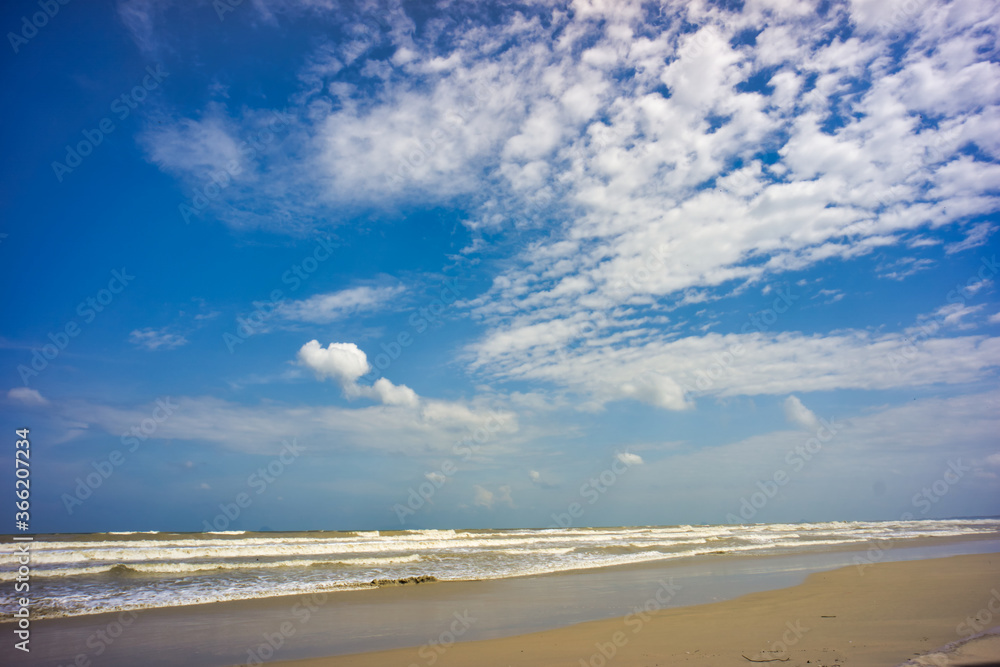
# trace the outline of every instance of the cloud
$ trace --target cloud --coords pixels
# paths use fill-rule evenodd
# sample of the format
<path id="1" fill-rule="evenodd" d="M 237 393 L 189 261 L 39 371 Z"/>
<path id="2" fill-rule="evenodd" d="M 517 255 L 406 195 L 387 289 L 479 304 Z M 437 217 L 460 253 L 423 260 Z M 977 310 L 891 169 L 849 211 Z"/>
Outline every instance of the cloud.
<path id="1" fill-rule="evenodd" d="M 967 233 L 966 237 L 961 241 L 945 245 L 945 250 L 946 254 L 952 254 L 984 245 L 985 245 L 990 235 L 997 229 L 989 223 L 979 223 L 972 227 Z M 993 186 L 1000 189 L 1000 181 Z"/>
<path id="2" fill-rule="evenodd" d="M 415 391 L 404 385 L 396 385 L 385 378 L 380 378 L 370 387 L 357 384 L 357 380 L 371 370 L 365 353 L 352 343 L 331 343 L 324 349 L 317 340 L 312 340 L 301 347 L 297 356 L 300 364 L 312 370 L 320 379 L 329 378 L 339 382 L 347 398 L 367 397 L 375 399 L 386 405 L 401 405 L 415 407 L 421 402 Z"/>
<path id="3" fill-rule="evenodd" d="M 367 373 L 370 369 L 365 353 L 358 348 L 355 343 L 331 343 L 324 349 L 317 340 L 312 340 L 301 347 L 298 353 L 298 360 L 300 364 L 312 370 L 319 378 L 330 378 L 340 383 L 346 389 L 354 385 L 359 378 Z"/>
<path id="4" fill-rule="evenodd" d="M 26 406 L 30 406 L 34 407 L 48 405 L 49 401 L 42 396 L 39 391 L 25 387 L 16 387 L 9 390 L 7 394 L 8 399 L 22 404 Z"/>
<path id="5" fill-rule="evenodd" d="M 129 342 L 137 346 L 153 351 L 162 349 L 166 350 L 175 349 L 188 343 L 187 338 L 182 335 L 170 333 L 167 329 L 160 329 L 146 328 L 141 330 L 137 329 L 129 333 Z"/>
<path id="6" fill-rule="evenodd" d="M 295 436 L 308 451 L 321 452 L 372 450 L 416 456 L 454 455 L 456 445 L 470 442 L 478 456 L 496 455 L 510 451 L 530 435 L 521 433 L 517 415 L 496 404 L 472 403 L 466 406 L 467 418 L 449 420 L 444 414 L 428 420 L 420 409 L 403 403 L 355 408 L 284 404 L 272 401 L 245 405 L 208 396 L 171 397 L 172 413 L 147 437 L 151 440 L 177 440 L 197 442 L 250 454 L 273 454 L 280 450 L 282 441 Z M 146 421 L 157 407 L 156 403 L 125 407 L 86 401 L 72 401 L 59 407 L 62 422 L 77 435 L 88 430 L 100 429 L 117 438 Z M 476 438 L 481 431 L 489 435 L 485 438 Z"/>
<path id="7" fill-rule="evenodd" d="M 475 493 L 473 501 L 473 505 L 484 507 L 488 509 L 492 509 L 494 502 L 494 494 L 490 491 L 479 485 L 474 486 Z"/>
<path id="8" fill-rule="evenodd" d="M 847 389 L 869 390 L 981 381 L 989 377 L 1000 364 L 1000 338 L 985 336 L 935 337 L 922 334 L 914 341 L 912 332 L 877 335 L 867 331 L 844 330 L 824 335 L 793 332 L 708 333 L 700 336 L 669 337 L 649 327 L 628 329 L 609 325 L 591 327 L 582 344 L 570 348 L 558 340 L 534 339 L 529 346 L 522 341 L 515 349 L 487 342 L 470 346 L 471 367 L 505 380 L 545 382 L 588 399 L 587 405 L 598 407 L 623 398 L 634 398 L 665 409 L 680 410 L 690 408 L 698 396 L 747 396 Z"/>
<path id="9" fill-rule="evenodd" d="M 791 395 L 786 398 L 784 405 L 784 411 L 786 419 L 791 423 L 795 424 L 808 431 L 814 431 L 818 427 L 819 423 L 815 414 L 804 405 L 798 397 Z"/>
<path id="10" fill-rule="evenodd" d="M 416 407 L 419 403 L 419 398 L 413 390 L 404 385 L 395 385 L 390 381 L 385 378 L 380 378 L 373 384 L 372 391 L 373 395 L 386 405 L 404 405 L 412 407 Z"/>
<path id="11" fill-rule="evenodd" d="M 620 452 L 615 455 L 617 460 L 628 466 L 643 465 L 644 463 L 643 459 L 637 454 L 626 452 Z"/>
<path id="12" fill-rule="evenodd" d="M 514 507 L 510 486 L 504 485 L 499 486 L 495 493 L 479 485 L 475 485 L 473 505 L 489 509 L 493 509 L 495 504 L 502 504 L 512 508 Z"/>
<path id="13" fill-rule="evenodd" d="M 283 303 L 278 312 L 285 318 L 298 321 L 314 323 L 329 323 L 360 312 L 380 310 L 391 304 L 394 299 L 406 290 L 401 286 L 387 286 L 381 287 L 362 286 L 331 293 L 318 295 L 302 300 Z"/>
<path id="14" fill-rule="evenodd" d="M 429 481 L 433 483 L 437 487 L 441 486 L 448 480 L 447 476 L 442 473 L 436 471 L 425 474 L 425 478 Z"/>

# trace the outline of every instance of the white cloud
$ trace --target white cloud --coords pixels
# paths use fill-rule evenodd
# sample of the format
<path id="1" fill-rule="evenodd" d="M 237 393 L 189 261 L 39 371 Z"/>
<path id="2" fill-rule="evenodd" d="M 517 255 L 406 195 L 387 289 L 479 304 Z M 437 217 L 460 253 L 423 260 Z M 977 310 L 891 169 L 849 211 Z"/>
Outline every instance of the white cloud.
<path id="1" fill-rule="evenodd" d="M 799 398 L 793 395 L 789 395 L 784 402 L 784 411 L 786 419 L 791 423 L 795 424 L 808 431 L 814 431 L 818 427 L 819 423 L 815 414 L 803 404 Z"/>
<path id="2" fill-rule="evenodd" d="M 496 492 L 491 491 L 480 485 L 474 485 L 475 492 L 473 502 L 475 506 L 483 507 L 487 509 L 493 509 L 495 505 L 500 504 L 510 507 L 514 507 L 510 486 L 506 485 L 499 486 Z"/>
<path id="3" fill-rule="evenodd" d="M 227 116 L 225 108 L 221 105 L 213 103 L 206 110 L 202 118 L 198 119 L 185 118 L 169 124 L 151 126 L 141 136 L 141 141 L 148 153 L 149 160 L 164 170 L 174 173 L 205 178 L 214 173 L 234 174 L 242 171 L 245 166 L 244 154 L 238 134 L 241 130 L 238 124 Z"/>
<path id="4" fill-rule="evenodd" d="M 620 452 L 615 455 L 617 460 L 628 466 L 640 465 L 644 464 L 643 458 L 637 454 L 626 452 Z"/>
<path id="5" fill-rule="evenodd" d="M 441 486 L 448 480 L 447 476 L 439 472 L 434 471 L 425 474 L 425 478 L 429 481 L 433 483 L 437 487 Z"/>
<path id="6" fill-rule="evenodd" d="M 395 385 L 390 381 L 385 378 L 380 378 L 373 384 L 372 391 L 374 395 L 383 403 L 387 405 L 404 405 L 413 407 L 417 406 L 419 402 L 419 398 L 413 390 L 404 385 Z"/>
<path id="7" fill-rule="evenodd" d="M 331 343 L 324 349 L 317 340 L 312 340 L 301 347 L 298 353 L 299 363 L 314 371 L 318 377 L 335 379 L 346 389 L 354 385 L 358 379 L 370 370 L 365 353 L 353 343 Z"/>
<path id="8" fill-rule="evenodd" d="M 494 502 L 494 494 L 490 491 L 479 485 L 474 486 L 475 493 L 473 501 L 473 505 L 484 507 L 488 509 L 492 509 Z"/>
<path id="9" fill-rule="evenodd" d="M 405 290 L 402 286 L 360 286 L 326 294 L 316 295 L 303 300 L 284 303 L 279 308 L 280 314 L 287 319 L 313 323 L 329 323 L 360 312 L 375 311 L 386 307 Z"/>
<path id="10" fill-rule="evenodd" d="M 183 335 L 171 333 L 166 329 L 160 329 L 146 328 L 133 330 L 129 335 L 129 342 L 137 346 L 153 351 L 162 349 L 167 350 L 174 349 L 190 342 Z"/>
<path id="11" fill-rule="evenodd" d="M 42 396 L 38 390 L 25 387 L 16 387 L 9 390 L 7 394 L 8 399 L 22 404 L 28 406 L 41 406 L 48 405 L 49 401 Z"/>
<path id="12" fill-rule="evenodd" d="M 152 439 L 194 441 L 252 454 L 270 454 L 280 451 L 282 440 L 294 437 L 309 451 L 320 452 L 355 450 L 373 450 L 410 455 L 454 455 L 457 443 L 470 442 L 479 457 L 508 453 L 531 434 L 522 433 L 516 416 L 499 405 L 472 403 L 466 407 L 470 418 L 450 420 L 439 414 L 436 419 L 427 419 L 420 409 L 403 403 L 357 408 L 281 404 L 276 402 L 244 405 L 208 396 L 182 396 L 170 398 L 171 414 L 148 436 Z M 60 408 L 67 427 L 75 434 L 98 428 L 116 437 L 147 420 L 157 404 L 123 407 L 77 400 Z M 481 431 L 489 437 L 476 439 Z"/>
<path id="13" fill-rule="evenodd" d="M 985 245 L 990 235 L 995 231 L 995 227 L 988 223 L 979 223 L 971 228 L 967 233 L 966 238 L 961 241 L 949 244 L 944 247 L 947 254 L 952 254 L 984 245 Z M 1000 189 L 1000 183 L 993 185 L 994 189 Z M 1000 174 L 1000 165 L 996 169 Z"/>
<path id="14" fill-rule="evenodd" d="M 655 330 L 639 327 L 624 333 L 610 327 L 593 329 L 583 345 L 568 349 L 546 338 L 514 347 L 471 346 L 472 365 L 502 379 L 542 382 L 588 397 L 597 406 L 623 398 L 633 398 L 675 411 L 689 407 L 696 396 L 774 395 L 843 389 L 881 389 L 927 385 L 938 383 L 954 384 L 984 380 L 1000 363 L 1000 338 L 983 336 L 939 337 L 921 335 L 914 341 L 908 333 L 876 335 L 865 331 L 848 330 L 826 335 L 805 335 L 797 332 L 709 334 L 663 340 Z"/>

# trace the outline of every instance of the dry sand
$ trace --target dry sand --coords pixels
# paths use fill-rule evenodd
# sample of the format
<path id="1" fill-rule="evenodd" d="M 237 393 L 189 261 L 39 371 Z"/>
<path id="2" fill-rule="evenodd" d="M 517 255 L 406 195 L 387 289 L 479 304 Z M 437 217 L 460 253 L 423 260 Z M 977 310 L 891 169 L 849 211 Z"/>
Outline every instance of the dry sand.
<path id="1" fill-rule="evenodd" d="M 1000 553 L 917 561 L 882 563 L 865 568 L 862 575 L 856 566 L 810 575 L 801 586 L 747 595 L 738 599 L 593 622 L 507 638 L 455 643 L 449 647 L 431 646 L 276 663 L 284 667 L 378 667 L 398 665 L 403 667 L 522 666 L 569 667 L 707 665 L 723 667 L 759 664 L 820 667 L 851 666 L 893 666 L 956 642 L 999 622 L 1000 601 Z M 1000 665 L 1000 643 L 989 637 L 962 646 L 970 654 L 966 659 L 955 653 L 942 665 Z M 979 616 L 975 631 L 968 621 Z"/>

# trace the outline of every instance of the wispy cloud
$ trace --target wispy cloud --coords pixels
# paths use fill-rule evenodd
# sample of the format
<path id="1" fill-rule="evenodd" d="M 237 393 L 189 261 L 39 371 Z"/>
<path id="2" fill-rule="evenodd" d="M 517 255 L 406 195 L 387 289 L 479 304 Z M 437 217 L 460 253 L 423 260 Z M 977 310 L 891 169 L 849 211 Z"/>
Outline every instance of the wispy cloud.
<path id="1" fill-rule="evenodd" d="M 278 312 L 286 319 L 319 324 L 329 323 L 358 313 L 382 310 L 392 305 L 393 301 L 406 290 L 401 284 L 391 286 L 361 286 L 330 293 L 317 295 L 301 300 L 283 303 Z"/>
<path id="2" fill-rule="evenodd" d="M 185 336 L 171 332 L 166 328 L 159 329 L 149 328 L 132 330 L 129 335 L 129 342 L 137 346 L 151 351 L 164 350 L 171 350 L 186 345 L 189 341 Z"/>

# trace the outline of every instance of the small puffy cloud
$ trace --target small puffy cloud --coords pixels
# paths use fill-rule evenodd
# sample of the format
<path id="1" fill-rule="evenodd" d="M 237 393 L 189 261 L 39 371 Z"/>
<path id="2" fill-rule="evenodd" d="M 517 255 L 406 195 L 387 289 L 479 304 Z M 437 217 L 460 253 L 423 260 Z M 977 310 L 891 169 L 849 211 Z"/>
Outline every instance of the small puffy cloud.
<path id="1" fill-rule="evenodd" d="M 158 330 L 151 328 L 133 330 L 129 335 L 129 342 L 137 346 L 152 351 L 163 349 L 166 350 L 174 349 L 188 343 L 188 340 L 182 335 L 170 333 L 164 329 Z"/>
<path id="2" fill-rule="evenodd" d="M 384 377 L 376 381 L 371 389 L 371 393 L 384 404 L 389 405 L 399 405 L 415 407 L 419 404 L 419 396 L 410 388 L 405 385 L 396 385 Z"/>
<path id="3" fill-rule="evenodd" d="M 357 384 L 357 380 L 371 370 L 365 353 L 352 343 L 331 343 L 324 349 L 317 340 L 312 340 L 301 347 L 297 356 L 300 364 L 313 370 L 317 377 L 335 379 L 342 387 L 347 398 L 365 397 L 374 399 L 386 405 L 416 407 L 419 403 L 419 396 L 410 388 L 404 385 L 396 385 L 385 378 L 380 378 L 370 387 Z"/>
<path id="4" fill-rule="evenodd" d="M 819 424 L 818 420 L 814 413 L 810 410 L 794 395 L 789 395 L 784 402 L 784 410 L 786 419 L 790 422 L 808 430 L 813 430 L 817 428 Z"/>
<path id="5" fill-rule="evenodd" d="M 540 482 L 541 476 L 539 472 L 534 470 L 529 470 L 528 473 L 531 480 L 536 483 Z"/>
<path id="6" fill-rule="evenodd" d="M 447 478 L 443 473 L 434 471 L 425 474 L 425 478 L 432 483 L 437 487 L 441 486 L 446 482 Z"/>
<path id="7" fill-rule="evenodd" d="M 22 404 L 28 406 L 41 406 L 46 405 L 50 402 L 42 396 L 37 390 L 25 387 L 16 387 L 8 391 L 7 395 L 8 399 Z"/>
<path id="8" fill-rule="evenodd" d="M 616 456 L 617 460 L 628 466 L 643 465 L 644 463 L 643 459 L 638 455 L 630 452 L 619 452 Z"/>
<path id="9" fill-rule="evenodd" d="M 331 378 L 339 382 L 346 388 L 354 385 L 359 378 L 370 370 L 365 353 L 352 343 L 330 343 L 326 348 L 322 347 L 318 341 L 314 339 L 301 347 L 298 353 L 298 359 L 300 364 L 309 368 L 320 378 Z"/>
<path id="10" fill-rule="evenodd" d="M 1000 324 L 1000 312 L 999 312 L 989 316 L 988 321 L 991 324 Z"/>

